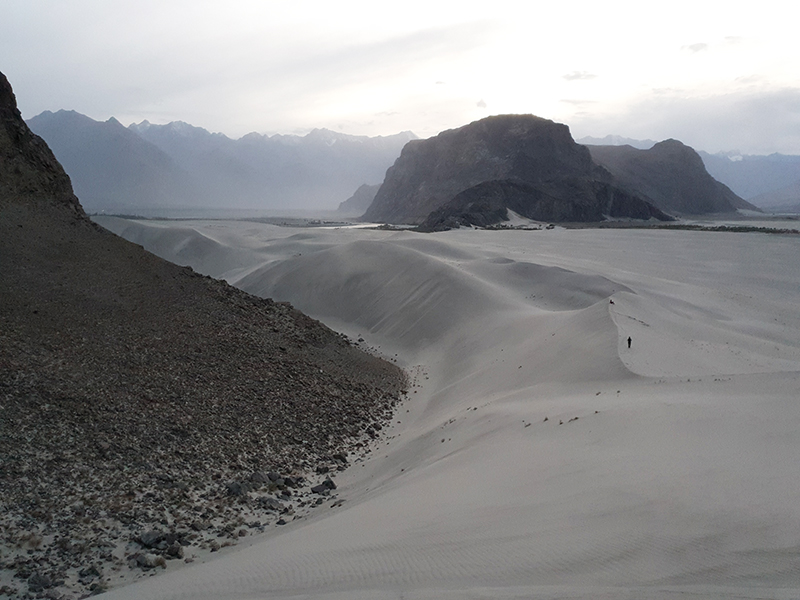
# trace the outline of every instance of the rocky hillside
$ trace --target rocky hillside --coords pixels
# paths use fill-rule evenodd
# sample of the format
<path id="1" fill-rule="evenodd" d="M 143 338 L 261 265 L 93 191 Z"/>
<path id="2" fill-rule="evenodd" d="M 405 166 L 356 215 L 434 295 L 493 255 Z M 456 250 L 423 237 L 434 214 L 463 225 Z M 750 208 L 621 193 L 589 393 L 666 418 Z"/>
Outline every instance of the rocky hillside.
<path id="1" fill-rule="evenodd" d="M 707 171 L 700 156 L 691 148 L 676 140 L 666 140 L 645 151 L 629 146 L 588 146 L 594 161 L 609 170 L 617 180 L 631 191 L 644 196 L 660 209 L 669 213 L 690 215 L 695 214 L 732 212 L 738 209 L 758 210 L 758 208 L 739 197 L 723 184 L 715 180 Z"/>
<path id="2" fill-rule="evenodd" d="M 509 210 L 537 221 L 564 222 L 598 222 L 610 218 L 671 220 L 668 216 L 636 196 L 603 182 L 583 182 L 581 187 L 573 187 L 575 201 L 566 202 L 561 198 L 548 193 L 533 185 L 506 180 L 485 182 L 459 193 L 449 202 L 430 213 L 417 230 L 424 232 L 433 232 L 468 226 L 487 227 L 509 220 Z M 581 198 L 590 200 L 581 202 Z"/>
<path id="3" fill-rule="evenodd" d="M 340 335 L 284 304 L 261 299 L 163 260 L 93 224 L 84 213 L 67 176 L 47 146 L 22 122 L 9 82 L 0 75 L 0 435 L 0 597 L 50 597 L 101 591 L 127 571 L 163 566 L 194 548 L 216 549 L 263 528 L 286 523 L 327 498 L 336 484 L 315 473 L 345 467 L 347 455 L 372 438 L 405 388 L 405 375 L 392 365 L 360 351 Z"/>
<path id="4" fill-rule="evenodd" d="M 451 208 L 458 212 L 491 182 L 491 188 L 497 199 L 506 197 L 514 199 L 516 212 L 530 218 L 555 221 L 574 220 L 596 221 L 613 211 L 615 216 L 640 218 L 644 215 L 666 217 L 633 194 L 619 190 L 610 174 L 593 163 L 588 149 L 574 142 L 567 126 L 530 115 L 505 115 L 486 118 L 454 130 L 446 131 L 433 138 L 409 142 L 387 175 L 371 206 L 364 215 L 363 220 L 392 223 L 421 223 L 434 211 L 454 202 Z"/>

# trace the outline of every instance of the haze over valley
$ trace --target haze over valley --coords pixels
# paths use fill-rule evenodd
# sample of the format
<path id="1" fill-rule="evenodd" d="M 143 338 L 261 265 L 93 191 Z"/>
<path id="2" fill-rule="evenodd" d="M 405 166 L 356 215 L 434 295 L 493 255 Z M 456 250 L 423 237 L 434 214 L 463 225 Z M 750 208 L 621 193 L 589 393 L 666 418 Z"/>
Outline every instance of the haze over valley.
<path id="1" fill-rule="evenodd" d="M 172 209 L 174 216 L 181 211 L 243 209 L 268 211 L 333 210 L 362 184 L 378 184 L 406 142 L 416 136 L 408 132 L 386 137 L 351 136 L 321 129 L 302 136 L 266 136 L 253 133 L 236 140 L 181 122 L 155 126 L 145 121 L 125 127 L 115 119 L 100 123 L 72 110 L 41 113 L 28 122 L 32 130 L 43 137 L 70 172 L 77 191 L 88 211 L 141 214 Z"/>
<path id="2" fill-rule="evenodd" d="M 144 121 L 125 127 L 114 118 L 101 123 L 73 111 L 61 110 L 39 114 L 28 121 L 31 129 L 45 139 L 68 170 L 80 199 L 89 212 L 170 217 L 324 214 L 338 209 L 342 218 L 363 216 L 406 143 L 417 138 L 411 131 L 380 137 L 354 136 L 323 129 L 315 130 L 304 136 L 249 134 L 236 140 L 179 121 L 157 126 Z M 662 209 L 696 213 L 729 212 L 738 208 L 762 208 L 771 212 L 800 212 L 800 156 L 742 156 L 734 152 L 713 154 L 698 152 L 706 171 L 740 197 L 731 204 L 727 201 L 697 200 L 689 193 L 683 208 L 669 201 L 654 201 Z M 577 140 L 591 149 L 595 162 L 616 172 L 608 162 L 624 145 L 649 151 L 657 143 L 611 136 Z M 363 186 L 371 188 L 368 201 L 362 189 L 360 201 L 344 203 Z M 677 181 L 681 179 L 676 172 L 659 176 Z M 634 177 L 652 177 L 642 165 L 643 173 Z"/>

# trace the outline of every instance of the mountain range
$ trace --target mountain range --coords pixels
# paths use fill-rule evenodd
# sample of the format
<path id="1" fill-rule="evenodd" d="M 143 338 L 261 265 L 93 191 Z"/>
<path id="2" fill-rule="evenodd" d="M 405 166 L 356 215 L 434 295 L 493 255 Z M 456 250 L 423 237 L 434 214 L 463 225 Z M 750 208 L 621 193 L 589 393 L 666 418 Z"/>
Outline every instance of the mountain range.
<path id="1" fill-rule="evenodd" d="M 101 123 L 71 110 L 47 111 L 30 119 L 27 125 L 48 143 L 73 180 L 74 187 L 86 209 L 92 212 L 140 212 L 155 208 L 209 208 L 279 210 L 315 209 L 333 210 L 362 184 L 378 184 L 406 142 L 416 137 L 411 131 L 383 137 L 352 136 L 318 128 L 304 136 L 248 134 L 237 140 L 180 121 L 158 126 L 145 121 L 125 127 L 114 118 Z"/>
<path id="2" fill-rule="evenodd" d="M 368 209 L 370 196 L 377 193 L 386 173 L 408 141 L 417 139 L 411 131 L 383 137 L 352 136 L 319 128 L 304 136 L 247 134 L 238 140 L 178 121 L 159 126 L 145 121 L 126 127 L 114 118 L 99 122 L 74 111 L 61 110 L 56 112 L 46 111 L 30 119 L 27 124 L 47 142 L 70 175 L 75 190 L 87 211 L 150 215 L 221 214 L 239 209 L 262 211 L 333 210 L 340 204 L 339 214 L 357 216 Z M 701 150 L 698 154 L 709 174 L 742 198 L 765 210 L 800 211 L 800 156 L 773 155 L 753 156 L 732 152 L 710 154 Z M 578 142 L 591 148 L 596 161 L 619 151 L 592 149 L 628 146 L 639 150 L 637 161 L 655 146 L 656 142 L 611 135 L 601 138 L 582 137 Z M 660 201 L 658 192 L 651 199 L 661 210 L 675 210 L 675 206 Z M 604 164 L 619 180 L 621 173 L 618 165 Z M 626 186 L 648 195 L 639 184 Z"/>

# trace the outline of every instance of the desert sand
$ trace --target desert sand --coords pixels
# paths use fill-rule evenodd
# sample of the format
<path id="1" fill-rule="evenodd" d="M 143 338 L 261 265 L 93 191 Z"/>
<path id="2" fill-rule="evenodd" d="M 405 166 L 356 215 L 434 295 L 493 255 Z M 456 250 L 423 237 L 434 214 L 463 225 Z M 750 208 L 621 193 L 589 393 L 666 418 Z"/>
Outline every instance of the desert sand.
<path id="1" fill-rule="evenodd" d="M 433 235 L 358 229 L 301 229 L 232 221 L 132 221 L 99 216 L 97 222 L 167 259 L 232 283 L 252 293 L 286 301 L 399 363 L 410 372 L 415 387 L 371 456 L 337 476 L 341 504 L 275 529 L 217 557 L 166 572 L 104 594 L 105 599 L 190 599 L 689 598 L 797 598 L 800 593 L 800 271 L 800 236 L 696 231 L 625 230 L 453 231 Z"/>

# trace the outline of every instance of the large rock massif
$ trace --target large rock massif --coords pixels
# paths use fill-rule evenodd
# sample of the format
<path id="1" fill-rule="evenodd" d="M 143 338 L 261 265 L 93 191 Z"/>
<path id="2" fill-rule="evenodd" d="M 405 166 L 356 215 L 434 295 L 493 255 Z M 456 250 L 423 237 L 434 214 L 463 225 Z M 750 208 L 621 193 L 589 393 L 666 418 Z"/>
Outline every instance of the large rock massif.
<path id="1" fill-rule="evenodd" d="M 346 464 L 346 453 L 368 442 L 405 389 L 405 376 L 398 368 L 356 349 L 342 336 L 284 304 L 261 299 L 163 260 L 93 224 L 84 213 L 67 176 L 47 146 L 23 123 L 8 81 L 0 74 L 0 443 L 0 597 L 72 597 L 105 589 L 126 572 L 140 572 L 184 555 L 184 547 L 215 550 L 265 526 L 282 525 L 324 499 L 336 485 L 315 473 Z"/>
<path id="2" fill-rule="evenodd" d="M 669 213 L 690 215 L 695 214 L 734 212 L 738 209 L 760 210 L 738 196 L 723 184 L 717 181 L 708 173 L 700 156 L 690 147 L 676 140 L 670 139 L 655 144 L 652 148 L 645 150 L 626 145 L 618 146 L 588 146 L 594 161 L 609 170 L 618 181 L 634 193 L 644 196 L 660 209 Z"/>
<path id="3" fill-rule="evenodd" d="M 528 218 L 546 221 L 602 221 L 606 216 L 669 219 L 663 213 L 632 193 L 622 190 L 607 171 L 594 164 L 588 150 L 574 142 L 567 126 L 530 115 L 502 115 L 484 119 L 457 129 L 446 131 L 433 138 L 409 142 L 387 175 L 372 204 L 363 217 L 366 221 L 420 224 L 430 216 L 436 221 L 426 223 L 427 228 L 437 228 L 436 223 L 467 221 L 480 212 L 483 221 L 496 221 L 507 207 Z"/>

